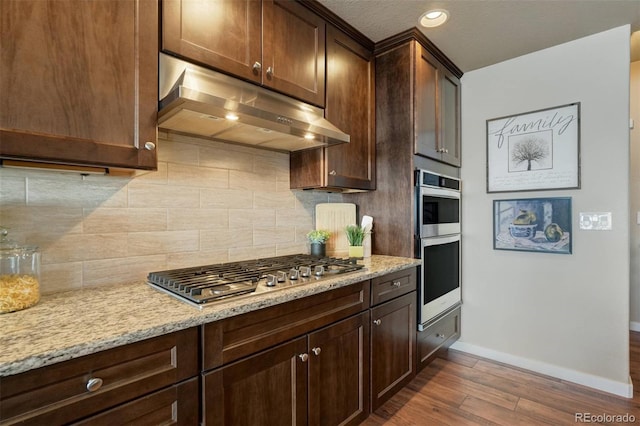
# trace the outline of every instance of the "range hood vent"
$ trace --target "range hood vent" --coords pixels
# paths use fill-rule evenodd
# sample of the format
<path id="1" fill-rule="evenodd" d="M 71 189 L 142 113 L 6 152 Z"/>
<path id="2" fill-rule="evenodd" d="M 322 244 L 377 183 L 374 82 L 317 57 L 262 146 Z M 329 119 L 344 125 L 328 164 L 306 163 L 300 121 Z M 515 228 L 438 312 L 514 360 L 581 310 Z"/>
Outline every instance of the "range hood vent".
<path id="1" fill-rule="evenodd" d="M 234 78 L 203 68 L 164 54 L 160 54 L 160 97 L 158 118 L 159 128 L 175 132 L 281 151 L 293 151 L 350 142 L 350 137 L 324 119 L 322 109 Z"/>

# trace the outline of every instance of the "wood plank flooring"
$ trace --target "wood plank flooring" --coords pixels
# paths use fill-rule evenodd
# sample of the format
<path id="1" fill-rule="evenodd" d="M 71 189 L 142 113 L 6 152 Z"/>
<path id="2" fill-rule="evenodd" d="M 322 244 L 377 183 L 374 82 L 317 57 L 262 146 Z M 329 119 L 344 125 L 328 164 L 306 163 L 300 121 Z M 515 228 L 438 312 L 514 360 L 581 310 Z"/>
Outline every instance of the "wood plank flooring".
<path id="1" fill-rule="evenodd" d="M 591 424 L 628 424 L 629 422 L 615 422 L 616 418 L 597 418 L 603 415 L 615 416 L 628 414 L 635 417 L 635 423 L 640 424 L 640 332 L 630 332 L 630 367 L 634 388 L 634 399 L 619 397 L 571 383 L 452 350 L 444 353 L 418 374 L 414 380 L 368 418 L 362 426 L 397 425 L 407 426 L 456 425 L 576 425 L 576 413 L 591 413 Z"/>

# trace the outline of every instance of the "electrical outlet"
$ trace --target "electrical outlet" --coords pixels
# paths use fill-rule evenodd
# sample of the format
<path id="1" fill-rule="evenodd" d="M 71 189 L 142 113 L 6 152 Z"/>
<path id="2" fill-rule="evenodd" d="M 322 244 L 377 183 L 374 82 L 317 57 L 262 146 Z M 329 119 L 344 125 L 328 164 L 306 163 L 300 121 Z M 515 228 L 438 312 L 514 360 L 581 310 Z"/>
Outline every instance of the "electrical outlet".
<path id="1" fill-rule="evenodd" d="M 580 221 L 579 225 L 581 230 L 596 230 L 594 231 L 611 230 L 612 228 L 612 212 L 580 212 L 579 215 Z M 638 219 L 640 220 L 640 211 Z"/>

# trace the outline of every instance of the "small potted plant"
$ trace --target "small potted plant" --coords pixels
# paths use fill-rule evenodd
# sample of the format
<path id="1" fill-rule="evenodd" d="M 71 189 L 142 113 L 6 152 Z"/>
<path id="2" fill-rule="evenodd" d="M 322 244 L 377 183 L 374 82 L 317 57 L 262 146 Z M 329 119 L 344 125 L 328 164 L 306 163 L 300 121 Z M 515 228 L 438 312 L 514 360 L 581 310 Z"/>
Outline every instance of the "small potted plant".
<path id="1" fill-rule="evenodd" d="M 349 257 L 352 258 L 362 259 L 364 255 L 364 251 L 363 244 L 364 239 L 369 232 L 363 227 L 357 225 L 353 224 L 349 225 L 345 228 L 346 235 L 349 243 Z"/>
<path id="2" fill-rule="evenodd" d="M 314 256 L 322 256 L 322 257 L 326 255 L 326 243 L 332 234 L 326 230 L 319 229 L 308 232 L 306 236 L 310 243 L 310 254 Z"/>

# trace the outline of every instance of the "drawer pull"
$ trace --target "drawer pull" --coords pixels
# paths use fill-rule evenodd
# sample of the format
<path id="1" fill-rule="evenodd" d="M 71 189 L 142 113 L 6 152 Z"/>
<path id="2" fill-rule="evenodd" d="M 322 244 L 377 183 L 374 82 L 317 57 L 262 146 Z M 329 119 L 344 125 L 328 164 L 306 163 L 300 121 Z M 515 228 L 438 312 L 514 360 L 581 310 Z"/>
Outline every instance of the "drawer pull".
<path id="1" fill-rule="evenodd" d="M 399 281 L 393 281 L 392 285 L 396 287 L 400 287 L 401 286 L 401 282 Z"/>
<path id="2" fill-rule="evenodd" d="M 303 354 L 298 355 L 299 357 L 302 361 L 302 362 L 306 362 L 308 359 L 308 355 L 307 353 L 303 353 Z"/>
<path id="3" fill-rule="evenodd" d="M 86 389 L 90 392 L 94 392 L 98 390 L 102 386 L 103 382 L 104 381 L 100 378 L 92 378 L 87 381 Z"/>
<path id="4" fill-rule="evenodd" d="M 317 356 L 321 353 L 321 349 L 320 347 L 316 347 L 312 349 L 312 352 L 315 353 L 313 354 Z"/>
<path id="5" fill-rule="evenodd" d="M 381 320 L 379 319 L 377 319 L 373 321 L 373 325 L 374 324 L 377 326 L 381 325 Z"/>
<path id="6" fill-rule="evenodd" d="M 441 333 L 438 333 L 437 332 L 436 337 L 441 339 L 445 339 L 446 335 L 445 337 L 445 334 Z"/>

